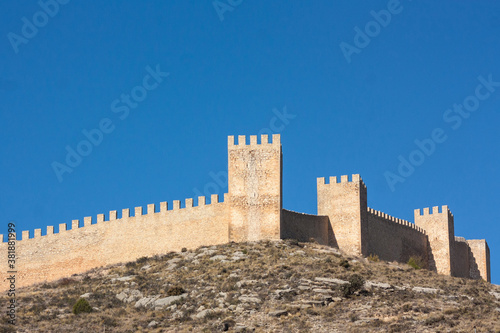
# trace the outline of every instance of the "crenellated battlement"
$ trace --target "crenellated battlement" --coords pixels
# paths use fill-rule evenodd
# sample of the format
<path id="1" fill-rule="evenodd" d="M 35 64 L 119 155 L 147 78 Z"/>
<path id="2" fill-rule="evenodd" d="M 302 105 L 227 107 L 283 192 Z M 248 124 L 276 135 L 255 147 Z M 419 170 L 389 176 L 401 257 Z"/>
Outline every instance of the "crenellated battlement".
<path id="1" fill-rule="evenodd" d="M 433 206 L 431 212 L 429 207 L 423 208 L 423 213 L 421 209 L 415 209 L 414 212 L 415 216 L 424 216 L 442 214 L 446 214 L 451 217 L 453 217 L 453 215 L 447 205 L 444 205 L 440 207 L 438 206 Z"/>
<path id="2" fill-rule="evenodd" d="M 366 186 L 363 181 L 359 174 L 352 174 L 349 180 L 349 175 L 341 175 L 339 179 L 337 176 L 330 176 L 328 180 L 330 181 L 326 182 L 325 181 L 325 177 L 318 177 L 317 180 L 317 185 L 327 185 L 340 184 L 353 183 L 357 183 L 359 182 L 366 190 Z"/>
<path id="3" fill-rule="evenodd" d="M 393 222 L 400 225 L 413 229 L 423 234 L 426 234 L 425 230 L 406 220 L 398 218 L 395 217 L 382 212 L 371 208 L 367 208 L 368 213 L 374 216 L 376 216 L 388 221 Z"/>
<path id="4" fill-rule="evenodd" d="M 32 238 L 30 238 L 31 233 L 28 229 L 21 232 L 22 237 L 20 241 L 34 240 L 38 238 L 59 234 L 94 226 L 103 223 L 115 222 L 119 223 L 126 219 L 142 217 L 146 219 L 150 216 L 156 214 L 168 214 L 176 211 L 180 211 L 184 212 L 187 209 L 195 209 L 212 205 L 223 203 L 227 201 L 227 193 L 224 194 L 224 201 L 219 201 L 219 195 L 215 194 L 211 195 L 210 200 L 208 204 L 205 196 L 198 196 L 198 203 L 195 207 L 194 204 L 193 198 L 185 198 L 185 206 L 181 208 L 181 200 L 173 200 L 173 204 L 171 209 L 168 209 L 168 202 L 160 202 L 160 210 L 156 213 L 156 204 L 147 204 L 147 213 L 143 215 L 143 206 L 134 207 L 134 215 L 130 215 L 131 209 L 128 208 L 122 209 L 121 218 L 117 218 L 117 211 L 115 210 L 109 211 L 108 220 L 105 219 L 105 214 L 97 214 L 96 219 L 96 223 L 93 223 L 93 216 L 88 216 L 83 218 L 83 224 L 82 226 L 79 219 L 72 220 L 71 225 L 71 229 L 68 229 L 66 223 L 59 224 L 59 230 L 56 234 L 54 231 L 54 226 L 47 226 L 47 231 L 45 235 L 42 235 L 42 229 L 34 229 L 34 233 Z M 3 237 L 0 237 L 0 243 L 3 242 Z"/>
<path id="5" fill-rule="evenodd" d="M 269 136 L 266 134 L 262 134 L 261 137 L 260 143 L 258 143 L 258 135 L 249 135 L 249 144 L 247 144 L 247 137 L 244 135 L 238 135 L 238 144 L 235 144 L 235 136 L 228 136 L 228 149 L 242 148 L 246 148 L 258 146 L 267 146 L 271 145 L 276 146 L 281 145 L 280 134 L 272 134 L 272 142 L 269 142 Z"/>

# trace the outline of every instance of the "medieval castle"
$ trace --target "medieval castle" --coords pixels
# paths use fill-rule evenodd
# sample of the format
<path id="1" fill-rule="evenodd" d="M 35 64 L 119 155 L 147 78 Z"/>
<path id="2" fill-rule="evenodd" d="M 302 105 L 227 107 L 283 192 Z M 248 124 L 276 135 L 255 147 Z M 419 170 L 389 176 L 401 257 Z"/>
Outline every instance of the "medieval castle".
<path id="1" fill-rule="evenodd" d="M 22 240 L 17 241 L 16 247 L 17 263 L 17 286 L 20 287 L 39 282 L 54 280 L 100 266 L 134 260 L 143 257 L 207 245 L 268 239 L 272 240 L 290 238 L 306 241 L 312 239 L 321 244 L 337 247 L 350 254 L 367 256 L 373 254 L 383 260 L 405 262 L 412 256 L 419 256 L 429 268 L 441 274 L 490 281 L 490 254 L 486 240 L 468 240 L 454 236 L 454 218 L 447 206 L 419 209 L 415 210 L 415 223 L 399 219 L 367 207 L 367 189 L 359 175 L 341 176 L 340 181 L 335 177 L 317 179 L 317 189 L 318 215 L 302 214 L 282 208 L 282 150 L 279 135 L 273 135 L 270 143 L 267 135 L 262 135 L 260 144 L 255 136 L 250 136 L 248 143 L 245 136 L 239 136 L 237 145 L 233 136 L 228 136 L 228 193 L 224 194 L 224 201 L 219 201 L 218 195 L 212 195 L 208 204 L 205 197 L 199 197 L 195 207 L 192 199 L 186 199 L 183 209 L 179 200 L 173 201 L 173 206 L 170 210 L 166 202 L 161 202 L 158 211 L 153 203 L 148 206 L 145 214 L 142 207 L 136 207 L 132 217 L 129 209 L 123 209 L 119 219 L 116 211 L 110 211 L 106 219 L 104 214 L 99 214 L 94 224 L 91 217 L 85 217 L 81 226 L 79 220 L 73 220 L 69 231 L 66 224 L 59 224 L 59 233 L 54 233 L 54 226 L 48 226 L 46 235 L 42 236 L 41 229 L 35 229 L 31 239 L 29 231 L 22 231 Z M 2 281 L 7 280 L 7 262 L 3 259 L 0 276 Z M 3 242 L 0 246 L 1 258 L 7 258 L 7 243 Z M 1 291 L 6 289 L 7 283 L 2 283 Z"/>

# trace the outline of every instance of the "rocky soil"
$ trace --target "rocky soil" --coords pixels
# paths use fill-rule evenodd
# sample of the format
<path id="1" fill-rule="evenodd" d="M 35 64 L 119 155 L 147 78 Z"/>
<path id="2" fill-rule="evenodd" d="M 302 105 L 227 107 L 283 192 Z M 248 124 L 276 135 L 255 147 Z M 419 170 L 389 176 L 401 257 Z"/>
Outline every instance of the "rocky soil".
<path id="1" fill-rule="evenodd" d="M 424 269 L 415 269 L 405 264 L 381 262 L 375 257 L 365 258 L 348 256 L 335 249 L 315 244 L 287 240 L 234 243 L 138 259 L 134 262 L 100 268 L 54 282 L 41 284 L 21 289 L 17 292 L 17 322 L 15 326 L 8 324 L 6 317 L 2 317 L 0 332 L 277 332 L 474 332 L 474 326 L 477 332 L 500 332 L 500 287 L 485 282 L 438 275 Z M 85 298 L 94 310 L 89 313 L 72 314 L 73 305 L 81 298 Z M 6 293 L 0 295 L 1 304 L 8 304 Z"/>

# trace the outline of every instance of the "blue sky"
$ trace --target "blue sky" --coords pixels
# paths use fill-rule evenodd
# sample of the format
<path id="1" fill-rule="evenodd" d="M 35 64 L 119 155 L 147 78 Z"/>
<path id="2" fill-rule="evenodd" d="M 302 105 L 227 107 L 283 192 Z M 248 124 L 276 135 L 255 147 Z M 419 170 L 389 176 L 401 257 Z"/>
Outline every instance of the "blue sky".
<path id="1" fill-rule="evenodd" d="M 491 252 L 492 283 L 500 283 L 499 173 L 500 75 L 499 61 L 500 3 L 494 1 L 468 2 L 444 1 L 227 1 L 62 1 L 57 7 L 40 5 L 37 1 L 2 2 L 0 13 L 0 97 L 1 181 L 0 222 L 16 221 L 18 231 L 38 228 L 65 223 L 114 210 L 193 197 L 199 194 L 225 193 L 228 189 L 212 178 L 227 170 L 227 135 L 253 135 L 267 130 L 282 134 L 284 172 L 284 208 L 316 214 L 316 178 L 360 173 L 368 188 L 368 205 L 374 208 L 413 222 L 413 209 L 447 204 L 455 215 L 455 234 L 470 239 L 487 239 Z M 80 158 L 66 160 L 69 149 L 87 155 Z M 88 146 L 85 132 L 96 142 Z"/>

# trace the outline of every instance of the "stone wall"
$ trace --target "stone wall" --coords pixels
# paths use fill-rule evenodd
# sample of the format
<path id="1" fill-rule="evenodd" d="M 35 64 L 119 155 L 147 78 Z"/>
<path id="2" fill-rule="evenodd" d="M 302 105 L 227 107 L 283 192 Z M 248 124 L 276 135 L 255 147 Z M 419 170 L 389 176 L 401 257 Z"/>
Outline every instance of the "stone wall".
<path id="1" fill-rule="evenodd" d="M 218 202 L 218 195 L 212 195 L 212 204 L 204 205 L 204 196 L 199 201 L 199 206 L 192 207 L 192 199 L 186 199 L 186 208 L 179 209 L 180 202 L 175 200 L 173 210 L 167 210 L 167 204 L 162 202 L 160 212 L 154 212 L 154 205 L 148 205 L 148 213 L 142 216 L 142 207 L 136 207 L 135 216 L 129 217 L 129 209 L 122 210 L 122 218 L 116 220 L 116 210 L 109 213 L 111 220 L 104 221 L 104 215 L 99 215 L 97 223 L 91 224 L 91 217 L 85 218 L 83 227 L 78 228 L 78 220 L 73 221 L 71 230 L 66 230 L 66 224 L 60 225 L 59 233 L 41 236 L 39 228 L 35 232 L 35 237 L 27 239 L 28 232 L 23 232 L 23 239 L 17 242 L 16 252 L 17 256 L 17 288 L 38 282 L 49 281 L 85 271 L 98 266 L 131 261 L 141 257 L 181 250 L 183 247 L 194 248 L 204 245 L 222 244 L 228 242 L 229 211 L 225 202 Z M 0 275 L 1 281 L 5 280 L 6 264 L 3 259 Z M 6 243 L 2 243 L 1 253 L 4 254 Z M 5 290 L 6 284 L 2 283 L 0 290 Z M 49 227 L 47 231 L 52 232 L 53 228 Z"/>
<path id="2" fill-rule="evenodd" d="M 320 244 L 324 245 L 328 245 L 328 230 L 329 220 L 327 216 L 321 216 L 305 214 L 291 211 L 284 209 L 282 210 L 281 227 L 281 239 L 297 239 L 298 241 L 305 242 L 309 241 L 313 239 Z"/>
<path id="3" fill-rule="evenodd" d="M 426 264 L 428 260 L 427 255 L 427 248 L 428 240 L 425 232 L 414 224 L 404 220 L 393 217 L 379 211 L 368 208 L 368 231 L 369 229 L 368 252 L 371 254 L 376 254 L 380 259 L 388 261 L 408 262 L 410 257 L 420 257 Z"/>
<path id="4" fill-rule="evenodd" d="M 452 254 L 452 275 L 457 277 L 470 278 L 470 266 L 469 259 L 470 255 L 469 253 L 470 249 L 465 238 L 461 237 L 454 237 L 453 247 Z"/>

